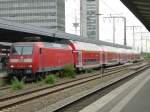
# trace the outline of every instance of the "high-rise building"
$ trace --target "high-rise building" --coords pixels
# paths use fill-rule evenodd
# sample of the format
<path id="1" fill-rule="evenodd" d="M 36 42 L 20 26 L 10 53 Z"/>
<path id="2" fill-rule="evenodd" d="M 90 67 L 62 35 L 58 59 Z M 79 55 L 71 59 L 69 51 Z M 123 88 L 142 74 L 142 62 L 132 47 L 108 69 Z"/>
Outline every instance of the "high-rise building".
<path id="1" fill-rule="evenodd" d="M 47 28 L 56 30 L 65 31 L 65 0 L 0 0 L 0 18 L 6 19 L 12 21 L 20 23 L 33 25 L 35 26 Z"/>
<path id="2" fill-rule="evenodd" d="M 99 40 L 99 16 L 98 18 L 99 12 L 99 0 L 79 0 L 81 1 L 80 12 L 81 10 L 80 14 L 81 13 L 80 19 L 81 18 L 80 24 L 81 28 L 80 33 L 81 31 L 81 36 L 83 37 L 92 39 Z"/>

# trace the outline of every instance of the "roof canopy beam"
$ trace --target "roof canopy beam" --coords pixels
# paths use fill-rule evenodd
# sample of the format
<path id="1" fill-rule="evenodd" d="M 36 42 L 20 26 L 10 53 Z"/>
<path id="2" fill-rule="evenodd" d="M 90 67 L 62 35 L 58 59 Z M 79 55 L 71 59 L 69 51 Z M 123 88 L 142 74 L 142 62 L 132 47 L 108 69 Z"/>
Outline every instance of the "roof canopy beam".
<path id="1" fill-rule="evenodd" d="M 133 13 L 137 18 L 139 18 L 140 21 L 144 24 L 146 28 L 150 31 L 150 0 L 121 0 Z"/>
<path id="2" fill-rule="evenodd" d="M 132 0 L 133 2 L 133 4 L 139 5 L 143 6 L 141 5 L 146 6 L 150 6 L 150 1 L 142 0 L 144 1 L 140 0 L 136 1 L 138 0 Z"/>
<path id="3" fill-rule="evenodd" d="M 150 11 L 150 7 L 149 9 L 150 6 L 137 6 L 137 8 L 143 11 Z"/>

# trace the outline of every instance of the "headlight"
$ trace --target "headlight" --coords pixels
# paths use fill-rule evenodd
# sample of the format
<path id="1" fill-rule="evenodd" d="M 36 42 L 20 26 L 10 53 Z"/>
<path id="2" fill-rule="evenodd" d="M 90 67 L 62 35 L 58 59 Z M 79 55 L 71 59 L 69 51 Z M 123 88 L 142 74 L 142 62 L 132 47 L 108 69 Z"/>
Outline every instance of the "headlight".
<path id="1" fill-rule="evenodd" d="M 32 68 L 32 65 L 27 66 L 31 68 Z"/>
<path id="2" fill-rule="evenodd" d="M 12 65 L 9 67 L 14 68 L 14 66 Z"/>

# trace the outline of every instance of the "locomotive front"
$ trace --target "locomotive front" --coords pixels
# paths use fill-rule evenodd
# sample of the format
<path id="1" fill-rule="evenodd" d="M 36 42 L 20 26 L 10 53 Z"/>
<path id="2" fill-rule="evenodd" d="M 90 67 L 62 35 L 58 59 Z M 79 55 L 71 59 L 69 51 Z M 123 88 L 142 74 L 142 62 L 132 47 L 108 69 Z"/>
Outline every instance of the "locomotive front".
<path id="1" fill-rule="evenodd" d="M 32 57 L 33 59 L 33 44 L 27 44 L 23 43 L 25 44 L 13 44 L 11 48 L 9 59 L 8 68 L 8 74 L 12 75 L 19 76 L 27 74 L 32 74 L 33 69 L 32 71 L 33 60 Z"/>

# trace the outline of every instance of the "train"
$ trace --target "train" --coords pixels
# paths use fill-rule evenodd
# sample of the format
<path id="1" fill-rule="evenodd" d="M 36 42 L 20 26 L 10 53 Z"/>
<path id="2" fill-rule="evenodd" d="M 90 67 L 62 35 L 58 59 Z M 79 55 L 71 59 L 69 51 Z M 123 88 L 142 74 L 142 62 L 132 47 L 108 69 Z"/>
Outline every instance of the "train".
<path id="1" fill-rule="evenodd" d="M 63 44 L 51 42 L 17 42 L 12 44 L 10 51 L 8 65 L 8 72 L 9 76 L 24 76 L 35 77 L 39 75 L 37 74 L 45 74 L 50 72 L 63 70 L 66 65 L 73 64 L 77 71 L 78 70 L 82 70 L 101 67 L 105 67 L 119 64 L 123 64 L 129 62 L 133 62 L 140 61 L 141 57 L 140 53 L 130 49 L 117 48 L 106 46 L 105 46 L 89 43 L 74 41 L 72 41 L 68 44 Z"/>

